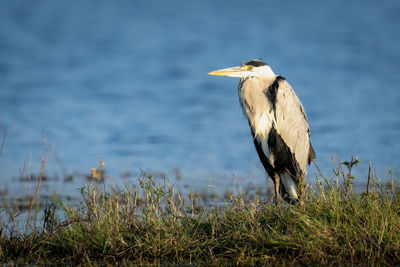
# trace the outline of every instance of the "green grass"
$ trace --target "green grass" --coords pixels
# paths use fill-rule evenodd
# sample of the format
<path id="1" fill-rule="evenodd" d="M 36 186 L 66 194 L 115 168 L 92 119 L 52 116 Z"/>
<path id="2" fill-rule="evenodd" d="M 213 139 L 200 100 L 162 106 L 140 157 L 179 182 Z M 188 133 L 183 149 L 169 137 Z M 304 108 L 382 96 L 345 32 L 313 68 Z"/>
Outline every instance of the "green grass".
<path id="1" fill-rule="evenodd" d="M 251 196 L 246 193 L 227 194 L 214 205 L 191 194 L 186 197 L 174 191 L 174 187 L 166 183 L 156 183 L 151 175 L 142 174 L 139 187 L 128 187 L 121 191 L 108 194 L 103 193 L 102 187 L 87 186 L 81 189 L 81 206 L 72 206 L 62 201 L 48 203 L 40 212 L 44 218 L 36 228 L 32 218 L 29 223 L 29 230 L 21 234 L 12 210 L 7 212 L 9 221 L 3 216 L 0 231 L 0 258 L 2 262 L 27 263 L 114 264 L 195 264 L 218 265 L 249 264 L 340 265 L 400 265 L 400 195 L 393 183 L 385 184 L 379 183 L 376 178 L 368 177 L 369 185 L 365 192 L 355 193 L 352 188 L 351 167 L 358 163 L 352 160 L 349 164 L 339 162 L 335 178 L 330 180 L 320 176 L 314 188 L 308 186 L 303 193 L 301 201 L 294 206 L 282 202 L 276 206 L 273 201 L 266 202 L 263 196 Z M 345 175 L 343 165 L 347 166 Z"/>

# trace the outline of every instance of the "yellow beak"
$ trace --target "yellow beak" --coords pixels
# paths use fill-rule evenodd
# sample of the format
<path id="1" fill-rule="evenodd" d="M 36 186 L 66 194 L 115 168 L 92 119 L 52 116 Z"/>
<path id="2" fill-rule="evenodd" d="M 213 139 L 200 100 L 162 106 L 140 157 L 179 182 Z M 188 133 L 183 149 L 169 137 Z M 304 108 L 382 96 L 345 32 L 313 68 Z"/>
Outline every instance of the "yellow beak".
<path id="1" fill-rule="evenodd" d="M 232 68 L 227 68 L 219 70 L 217 70 L 207 73 L 210 75 L 228 76 L 237 76 L 239 77 L 242 72 L 246 70 L 242 68 L 244 67 L 230 67 Z"/>

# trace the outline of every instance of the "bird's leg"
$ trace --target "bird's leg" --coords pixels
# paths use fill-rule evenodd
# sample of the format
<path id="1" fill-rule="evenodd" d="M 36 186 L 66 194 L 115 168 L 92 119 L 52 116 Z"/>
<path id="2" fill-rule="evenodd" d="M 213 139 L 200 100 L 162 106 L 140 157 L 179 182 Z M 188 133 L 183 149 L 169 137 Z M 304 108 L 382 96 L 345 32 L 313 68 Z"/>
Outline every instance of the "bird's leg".
<path id="1" fill-rule="evenodd" d="M 275 172 L 274 175 L 275 192 L 275 194 L 276 203 L 277 205 L 280 197 L 279 190 L 280 182 L 280 178 L 278 174 L 278 173 Z"/>

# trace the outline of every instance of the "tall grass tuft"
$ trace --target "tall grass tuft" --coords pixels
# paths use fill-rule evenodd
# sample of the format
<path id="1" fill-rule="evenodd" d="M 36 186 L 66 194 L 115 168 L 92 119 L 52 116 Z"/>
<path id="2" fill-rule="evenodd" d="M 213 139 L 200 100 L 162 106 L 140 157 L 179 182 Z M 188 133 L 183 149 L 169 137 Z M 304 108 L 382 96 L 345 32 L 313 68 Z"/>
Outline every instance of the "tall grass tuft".
<path id="1" fill-rule="evenodd" d="M 44 220 L 41 228 L 28 235 L 18 235 L 12 231 L 5 235 L 4 227 L 0 231 L 0 257 L 3 262 L 37 263 L 102 264 L 108 263 L 161 264 L 244 264 L 299 264 L 386 265 L 400 264 L 400 196 L 393 183 L 383 184 L 369 174 L 369 182 L 365 192 L 357 193 L 353 190 L 351 169 L 359 163 L 357 158 L 346 163 L 335 159 L 335 179 L 328 179 L 320 175 L 314 188 L 309 186 L 304 190 L 301 201 L 295 205 L 267 203 L 263 196 L 250 196 L 245 192 L 225 195 L 222 203 L 211 205 L 191 194 L 185 197 L 166 182 L 156 182 L 152 175 L 144 173 L 139 178 L 140 186 L 127 186 L 123 190 L 107 193 L 94 185 L 81 188 L 81 202 L 78 208 L 62 201 L 47 204 L 44 209 Z M 63 210 L 61 215 L 57 215 L 56 208 Z"/>

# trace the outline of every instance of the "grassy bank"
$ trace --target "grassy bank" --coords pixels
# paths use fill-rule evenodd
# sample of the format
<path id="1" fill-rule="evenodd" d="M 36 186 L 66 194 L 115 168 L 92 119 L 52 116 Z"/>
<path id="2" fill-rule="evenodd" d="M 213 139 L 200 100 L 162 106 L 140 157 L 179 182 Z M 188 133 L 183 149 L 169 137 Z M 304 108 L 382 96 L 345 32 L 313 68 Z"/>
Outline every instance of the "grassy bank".
<path id="1" fill-rule="evenodd" d="M 345 163 L 338 162 L 335 178 L 330 180 L 321 176 L 316 185 L 307 187 L 300 202 L 296 205 L 276 204 L 262 196 L 249 195 L 245 192 L 221 195 L 216 205 L 213 198 L 200 198 L 193 194 L 185 197 L 166 182 L 156 183 L 151 175 L 142 174 L 139 187 L 128 187 L 118 192 L 104 193 L 102 187 L 86 187 L 81 189 L 81 206 L 73 207 L 62 201 L 47 203 L 44 209 L 37 211 L 44 215 L 38 228 L 30 218 L 28 231 L 21 231 L 17 223 L 16 214 L 9 210 L 2 217 L 0 233 L 0 258 L 2 262 L 27 263 L 64 263 L 103 264 L 128 263 L 141 264 L 145 263 L 220 264 L 304 264 L 385 265 L 400 264 L 400 196 L 393 183 L 383 184 L 369 174 L 367 187 L 363 193 L 355 193 L 352 189 L 351 168 L 355 162 Z M 37 216 L 34 211 L 30 216 Z"/>

